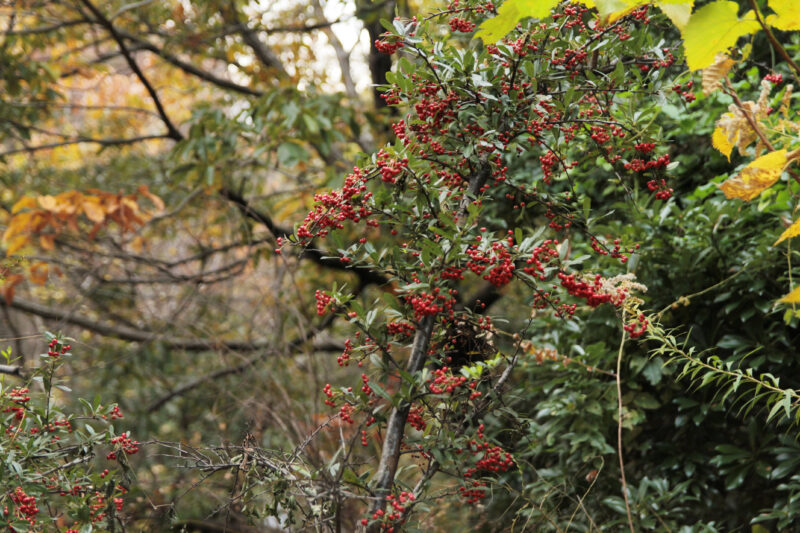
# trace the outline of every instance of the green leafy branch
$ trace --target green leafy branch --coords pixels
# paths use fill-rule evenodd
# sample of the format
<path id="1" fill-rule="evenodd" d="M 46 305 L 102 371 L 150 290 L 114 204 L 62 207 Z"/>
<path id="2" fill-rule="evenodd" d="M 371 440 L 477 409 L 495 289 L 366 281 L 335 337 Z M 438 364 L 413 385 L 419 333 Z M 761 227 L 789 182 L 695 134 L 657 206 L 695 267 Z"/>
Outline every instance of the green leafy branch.
<path id="1" fill-rule="evenodd" d="M 692 347 L 687 347 L 687 342 L 681 342 L 670 332 L 666 330 L 652 316 L 647 339 L 657 342 L 658 346 L 650 351 L 651 357 L 660 356 L 664 358 L 666 365 L 674 364 L 680 366 L 679 379 L 688 379 L 695 390 L 707 387 L 717 387 L 715 396 L 722 405 L 733 396 L 733 405 L 742 402 L 736 415 L 747 416 L 755 406 L 768 408 L 767 422 L 773 420 L 782 411 L 792 425 L 800 423 L 800 393 L 793 389 L 780 387 L 780 378 L 768 373 L 756 374 L 753 368 L 740 368 L 738 363 L 724 361 L 717 355 L 708 356 Z"/>

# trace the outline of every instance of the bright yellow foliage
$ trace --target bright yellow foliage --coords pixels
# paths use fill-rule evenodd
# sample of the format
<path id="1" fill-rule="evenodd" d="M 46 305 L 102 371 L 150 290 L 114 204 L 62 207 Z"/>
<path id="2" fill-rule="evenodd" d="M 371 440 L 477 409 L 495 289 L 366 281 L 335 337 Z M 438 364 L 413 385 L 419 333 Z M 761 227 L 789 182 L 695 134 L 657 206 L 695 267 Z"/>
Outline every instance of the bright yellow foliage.
<path id="1" fill-rule="evenodd" d="M 723 128 L 717 126 L 712 135 L 712 146 L 726 156 L 730 162 L 730 156 L 735 144 L 730 141 Z"/>
<path id="2" fill-rule="evenodd" d="M 737 2 L 722 0 L 718 0 L 701 8 L 695 12 L 682 32 L 687 63 L 691 70 L 697 70 L 705 68 L 712 64 L 717 54 L 727 51 L 730 47 L 734 46 L 740 37 L 756 31 L 761 28 L 752 12 L 748 12 L 741 20 L 738 15 L 739 7 Z"/>
<path id="3" fill-rule="evenodd" d="M 733 198 L 749 201 L 756 197 L 767 188 L 774 184 L 780 177 L 783 170 L 788 163 L 786 149 L 772 152 L 758 158 L 745 167 L 738 175 L 725 181 L 720 187 L 728 199 Z"/>
<path id="4" fill-rule="evenodd" d="M 768 16 L 766 19 L 767 24 L 783 31 L 795 31 L 800 30 L 800 1 L 796 0 L 769 0 L 769 7 L 777 14 Z"/>
<path id="5" fill-rule="evenodd" d="M 558 0 L 508 0 L 499 7 L 497 16 L 487 20 L 481 24 L 480 29 L 475 36 L 487 44 L 497 42 L 516 27 L 519 21 L 526 17 L 543 18 L 548 16 L 553 8 L 558 4 Z"/>
<path id="6" fill-rule="evenodd" d="M 796 304 L 800 304 L 800 286 L 798 286 L 788 294 L 779 300 L 779 302 L 783 303 Z"/>
<path id="7" fill-rule="evenodd" d="M 800 218 L 791 224 L 780 236 L 773 245 L 774 246 L 778 244 L 787 239 L 795 237 L 800 235 Z"/>
<path id="8" fill-rule="evenodd" d="M 656 2 L 656 6 L 669 18 L 678 29 L 683 30 L 690 20 L 692 9 L 694 4 L 694 0 L 689 0 L 679 3 L 669 2 L 671 1 L 666 0 Z"/>

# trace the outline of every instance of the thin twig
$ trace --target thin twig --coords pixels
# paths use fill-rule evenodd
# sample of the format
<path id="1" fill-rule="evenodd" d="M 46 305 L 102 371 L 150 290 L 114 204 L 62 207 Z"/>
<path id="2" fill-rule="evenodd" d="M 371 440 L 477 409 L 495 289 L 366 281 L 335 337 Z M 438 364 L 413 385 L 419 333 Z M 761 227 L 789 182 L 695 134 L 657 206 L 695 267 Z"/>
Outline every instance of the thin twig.
<path id="1" fill-rule="evenodd" d="M 617 445 L 621 477 L 622 489 L 627 516 L 628 523 L 631 533 L 635 533 L 630 506 L 623 457 L 623 444 L 622 440 L 623 422 L 623 407 L 621 383 L 621 364 L 624 351 L 624 345 L 626 337 L 626 332 L 623 328 L 618 354 L 616 365 L 616 383 L 618 399 L 618 410 Z M 624 324 L 625 313 L 623 310 L 623 322 Z"/>
<path id="2" fill-rule="evenodd" d="M 758 22 L 765 31 L 770 42 L 773 48 L 792 68 L 795 79 L 800 83 L 800 78 L 798 78 L 798 74 L 800 74 L 800 67 L 796 64 L 788 53 L 775 37 L 770 28 L 764 21 L 761 16 L 760 12 L 755 0 L 750 0 L 750 4 L 753 9 Z"/>

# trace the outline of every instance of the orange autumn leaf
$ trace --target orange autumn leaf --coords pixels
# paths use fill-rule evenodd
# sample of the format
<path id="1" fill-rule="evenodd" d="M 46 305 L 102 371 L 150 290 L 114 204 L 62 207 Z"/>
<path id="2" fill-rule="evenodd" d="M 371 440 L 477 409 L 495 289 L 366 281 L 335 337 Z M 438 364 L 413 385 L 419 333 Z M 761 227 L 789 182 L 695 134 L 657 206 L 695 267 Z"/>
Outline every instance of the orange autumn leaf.
<path id="1" fill-rule="evenodd" d="M 3 284 L 0 288 L 0 292 L 4 298 L 7 304 L 10 305 L 13 300 L 14 295 L 15 291 L 15 286 L 20 283 L 24 280 L 23 276 L 19 274 L 14 274 L 9 276 L 5 279 Z"/>
<path id="2" fill-rule="evenodd" d="M 155 206 L 158 211 L 164 211 L 165 205 L 162 199 L 156 195 L 149 191 L 148 185 L 142 185 L 137 188 L 138 193 L 145 197 Z"/>
<path id="3" fill-rule="evenodd" d="M 46 263 L 42 262 L 38 262 L 30 267 L 29 272 L 29 277 L 30 281 L 38 285 L 44 285 L 47 281 L 49 273 L 49 267 Z"/>
<path id="4" fill-rule="evenodd" d="M 55 235 L 47 233 L 49 234 L 43 234 L 39 235 L 39 242 L 42 249 L 50 251 L 54 249 L 54 243 Z"/>
<path id="5" fill-rule="evenodd" d="M 87 218 L 93 222 L 97 223 L 102 222 L 105 218 L 105 212 L 100 203 L 95 197 L 87 197 L 83 202 L 81 207 Z"/>

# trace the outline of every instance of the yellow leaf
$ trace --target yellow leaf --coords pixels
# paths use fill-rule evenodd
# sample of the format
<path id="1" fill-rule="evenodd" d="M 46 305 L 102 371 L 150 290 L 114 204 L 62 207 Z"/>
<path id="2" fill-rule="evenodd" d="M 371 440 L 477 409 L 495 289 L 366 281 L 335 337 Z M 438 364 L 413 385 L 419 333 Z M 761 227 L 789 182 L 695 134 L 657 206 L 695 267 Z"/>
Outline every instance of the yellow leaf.
<path id="1" fill-rule="evenodd" d="M 15 214 L 22 210 L 26 208 L 31 209 L 37 206 L 36 198 L 28 196 L 25 196 L 18 201 L 12 206 L 11 213 Z"/>
<path id="2" fill-rule="evenodd" d="M 599 16 L 605 24 L 611 24 L 634 10 L 641 5 L 650 2 L 646 0 L 641 1 L 633 0 L 595 0 Z"/>
<path id="3" fill-rule="evenodd" d="M 480 26 L 479 31 L 474 35 L 479 38 L 486 44 L 495 43 L 512 31 L 521 20 L 527 17 L 544 18 L 548 16 L 553 8 L 558 4 L 558 0 L 508 0 L 499 7 L 496 16 L 485 21 Z"/>
<path id="4" fill-rule="evenodd" d="M 800 303 L 800 286 L 798 286 L 788 294 L 778 301 L 784 303 L 796 304 Z"/>
<path id="5" fill-rule="evenodd" d="M 712 92 L 720 87 L 722 83 L 722 79 L 726 77 L 732 67 L 736 62 L 724 54 L 717 54 L 713 64 L 703 70 L 702 77 L 702 85 L 704 94 L 708 95 Z"/>
<path id="6" fill-rule="evenodd" d="M 721 130 L 726 136 L 729 143 L 734 144 L 742 155 L 745 155 L 745 151 L 748 146 L 758 138 L 747 117 L 744 112 L 733 104 L 729 108 L 732 112 L 723 114 L 717 122 L 716 127 Z M 750 117 L 756 120 L 759 118 L 755 102 L 748 101 L 743 103 L 743 107 L 748 111 Z"/>
<path id="7" fill-rule="evenodd" d="M 766 23 L 780 30 L 787 31 L 793 31 L 800 30 L 800 2 L 797 0 L 769 0 L 769 7 L 777 14 L 766 17 Z"/>
<path id="8" fill-rule="evenodd" d="M 85 199 L 82 205 L 83 211 L 89 220 L 96 223 L 102 222 L 105 218 L 105 212 L 96 197 L 90 197 Z"/>
<path id="9" fill-rule="evenodd" d="M 723 0 L 718 0 L 701 8 L 695 12 L 682 32 L 687 63 L 691 71 L 702 69 L 712 64 L 716 55 L 735 45 L 739 37 L 752 33 L 760 29 L 760 25 L 755 18 L 752 12 L 748 12 L 742 20 L 738 16 L 738 2 Z"/>
<path id="10" fill-rule="evenodd" d="M 38 202 L 40 206 L 44 209 L 48 211 L 54 211 L 57 206 L 57 201 L 55 197 L 48 195 L 38 196 Z"/>
<path id="11" fill-rule="evenodd" d="M 780 236 L 773 245 L 773 247 L 785 240 L 791 238 L 795 237 L 800 234 L 800 218 L 792 223 Z"/>
<path id="12" fill-rule="evenodd" d="M 656 6 L 668 17 L 679 30 L 682 30 L 688 23 L 690 19 L 694 0 L 687 0 L 686 2 L 678 4 L 668 2 L 663 0 L 656 3 Z"/>
<path id="13" fill-rule="evenodd" d="M 28 241 L 28 235 L 18 235 L 10 239 L 6 252 L 7 256 L 11 256 L 12 255 L 26 245 Z"/>
<path id="14" fill-rule="evenodd" d="M 777 181 L 787 163 L 787 153 L 785 149 L 772 152 L 760 157 L 752 162 L 736 176 L 725 181 L 720 187 L 728 199 L 737 198 L 746 201 L 750 201 Z"/>
<path id="15" fill-rule="evenodd" d="M 728 137 L 723 129 L 718 126 L 714 131 L 712 135 L 712 145 L 724 155 L 730 160 L 730 155 L 734 146 L 730 141 Z"/>
<path id="16" fill-rule="evenodd" d="M 16 215 L 11 219 L 7 228 L 3 235 L 3 240 L 6 241 L 10 240 L 13 236 L 27 231 L 24 230 L 29 230 L 29 224 L 33 217 L 33 212 L 24 212 Z"/>

